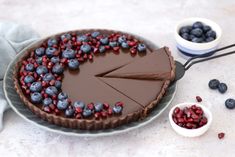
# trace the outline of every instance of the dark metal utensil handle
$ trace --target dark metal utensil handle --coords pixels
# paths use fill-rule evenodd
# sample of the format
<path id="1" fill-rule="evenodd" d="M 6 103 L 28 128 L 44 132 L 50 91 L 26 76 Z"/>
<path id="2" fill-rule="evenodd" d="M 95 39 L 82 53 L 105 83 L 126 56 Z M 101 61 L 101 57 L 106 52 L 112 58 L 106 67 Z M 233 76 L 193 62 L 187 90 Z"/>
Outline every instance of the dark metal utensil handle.
<path id="1" fill-rule="evenodd" d="M 206 58 L 191 62 L 191 63 L 187 65 L 189 66 L 185 66 L 185 70 L 187 70 L 193 65 L 197 63 L 202 62 L 209 60 L 210 60 L 221 57 L 233 54 L 235 53 L 235 51 L 231 51 L 231 52 L 226 53 L 214 56 Z"/>
<path id="2" fill-rule="evenodd" d="M 201 58 L 206 57 L 206 55 L 209 53 L 213 53 L 213 54 L 220 51 L 230 48 L 235 46 L 235 44 L 232 44 L 224 47 L 218 48 L 220 49 L 213 50 L 209 52 L 206 54 L 204 54 L 197 56 L 191 58 L 186 61 L 184 65 L 185 66 L 191 62 L 193 60 L 198 59 L 196 58 Z"/>

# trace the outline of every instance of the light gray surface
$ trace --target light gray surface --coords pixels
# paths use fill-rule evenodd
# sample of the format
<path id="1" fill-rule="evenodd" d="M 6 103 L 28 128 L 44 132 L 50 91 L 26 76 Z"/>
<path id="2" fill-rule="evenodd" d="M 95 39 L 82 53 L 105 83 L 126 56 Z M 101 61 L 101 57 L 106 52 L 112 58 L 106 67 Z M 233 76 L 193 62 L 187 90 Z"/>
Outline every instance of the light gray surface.
<path id="1" fill-rule="evenodd" d="M 235 127 L 234 123 L 235 117 L 235 110 L 231 111 L 227 110 L 224 106 L 224 101 L 229 97 L 235 97 L 235 77 L 234 64 L 235 56 L 230 56 L 193 66 L 186 74 L 183 79 L 179 81 L 177 93 L 171 105 L 187 101 L 194 101 L 196 95 L 201 95 L 204 103 L 210 106 L 214 118 L 211 127 L 207 133 L 200 137 L 196 138 L 185 138 L 178 135 L 171 129 L 168 119 L 168 112 L 170 108 L 157 119 L 150 124 L 142 128 L 124 134 L 111 137 L 87 138 L 77 138 L 59 135 L 42 130 L 26 122 L 10 110 L 5 116 L 5 128 L 0 135 L 0 152 L 1 156 L 33 156 L 37 157 L 44 156 L 88 156 L 144 156 L 163 156 L 167 157 L 174 156 L 183 156 L 187 157 L 204 156 L 210 157 L 211 156 L 234 156 L 235 152 Z M 111 1 L 107 0 L 103 1 L 94 0 L 89 1 L 61 0 L 42 1 L 24 0 L 19 1 L 13 0 L 0 0 L 0 19 L 11 20 L 15 22 L 20 22 L 32 26 L 42 37 L 55 33 L 67 30 L 81 28 L 107 28 L 128 31 L 142 36 L 162 46 L 166 45 L 170 47 L 176 59 L 183 61 L 175 47 L 173 32 L 175 24 L 180 20 L 187 17 L 197 16 L 211 19 L 218 23 L 223 29 L 223 34 L 221 46 L 235 42 L 235 2 L 231 0 L 226 0 L 222 1 L 216 0 L 180 0 L 176 1 L 170 0 L 161 1 L 155 0 L 131 0 Z M 229 89 L 227 93 L 222 95 L 215 91 L 208 90 L 207 83 L 212 78 L 217 78 L 229 85 Z M 217 139 L 217 133 L 222 131 L 226 132 L 225 139 L 221 140 Z"/>

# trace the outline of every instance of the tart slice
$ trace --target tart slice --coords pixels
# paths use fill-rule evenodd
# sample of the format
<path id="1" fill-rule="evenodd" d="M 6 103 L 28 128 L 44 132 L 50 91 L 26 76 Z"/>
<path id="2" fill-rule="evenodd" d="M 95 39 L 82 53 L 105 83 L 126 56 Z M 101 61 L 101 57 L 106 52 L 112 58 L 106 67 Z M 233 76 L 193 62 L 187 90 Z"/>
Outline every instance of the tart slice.
<path id="1" fill-rule="evenodd" d="M 151 109 L 157 104 L 164 94 L 167 86 L 169 85 L 170 81 L 168 80 L 164 81 L 156 80 L 139 80 L 135 79 L 115 78 L 110 78 L 100 77 L 98 78 L 111 87 L 124 95 L 130 99 L 141 105 L 147 112 L 150 108 Z M 151 104 L 155 99 L 154 103 L 154 104 L 155 105 Z"/>
<path id="2" fill-rule="evenodd" d="M 124 78 L 142 79 L 159 80 L 173 80 L 174 78 L 174 69 L 171 67 L 175 67 L 168 63 L 172 63 L 172 57 L 170 57 L 170 53 L 168 48 L 167 47 L 163 47 L 163 48 L 157 50 L 149 54 L 142 58 L 137 59 L 128 64 L 108 73 L 106 73 L 103 77 Z"/>

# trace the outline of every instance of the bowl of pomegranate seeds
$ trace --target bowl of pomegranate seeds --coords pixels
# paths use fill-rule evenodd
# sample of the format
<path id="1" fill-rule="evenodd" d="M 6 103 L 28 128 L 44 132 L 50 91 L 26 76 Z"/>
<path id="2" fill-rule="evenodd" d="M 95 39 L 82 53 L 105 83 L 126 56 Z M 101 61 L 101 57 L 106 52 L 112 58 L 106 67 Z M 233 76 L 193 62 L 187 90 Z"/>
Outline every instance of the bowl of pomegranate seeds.
<path id="1" fill-rule="evenodd" d="M 182 103 L 175 106 L 171 109 L 169 113 L 169 117 L 170 123 L 173 129 L 179 134 L 186 137 L 196 137 L 201 135 L 205 133 L 209 128 L 211 124 L 212 120 L 212 115 L 209 109 L 206 107 L 200 104 L 196 103 Z"/>

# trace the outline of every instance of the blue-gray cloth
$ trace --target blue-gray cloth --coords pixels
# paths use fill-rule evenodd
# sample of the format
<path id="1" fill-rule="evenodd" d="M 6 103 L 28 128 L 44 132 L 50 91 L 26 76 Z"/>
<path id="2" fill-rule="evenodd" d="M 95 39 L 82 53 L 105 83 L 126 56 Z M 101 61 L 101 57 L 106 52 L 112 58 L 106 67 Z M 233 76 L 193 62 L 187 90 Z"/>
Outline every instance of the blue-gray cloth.
<path id="1" fill-rule="evenodd" d="M 14 60 L 15 55 L 28 45 L 39 38 L 39 35 L 29 27 L 24 25 L 21 25 L 9 22 L 0 22 L 0 132 L 2 128 L 2 123 L 3 115 L 4 111 L 9 108 L 9 107 L 6 100 L 5 99 L 3 91 L 3 85 L 2 81 L 6 70 L 8 65 L 13 58 Z"/>

